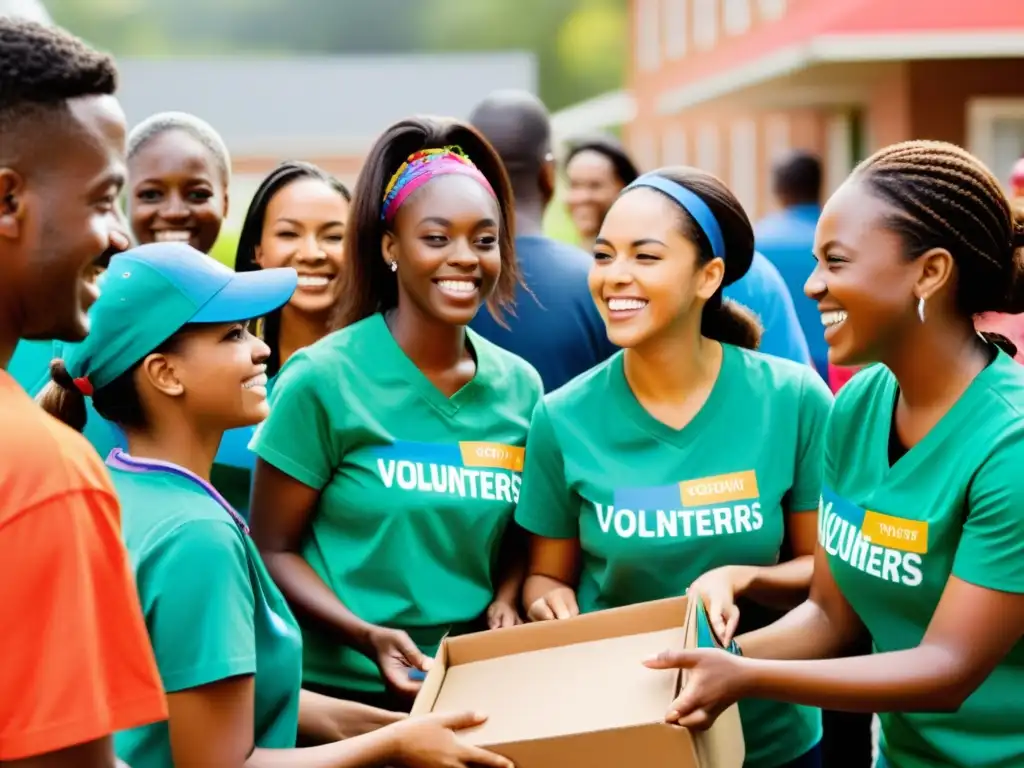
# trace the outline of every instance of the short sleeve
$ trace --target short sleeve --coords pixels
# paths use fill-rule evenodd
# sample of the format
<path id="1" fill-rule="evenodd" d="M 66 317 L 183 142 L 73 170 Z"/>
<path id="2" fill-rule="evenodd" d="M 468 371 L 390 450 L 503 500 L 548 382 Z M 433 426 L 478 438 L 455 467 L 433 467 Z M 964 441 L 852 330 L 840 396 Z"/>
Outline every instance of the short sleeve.
<path id="1" fill-rule="evenodd" d="M 809 368 L 804 375 L 798 406 L 798 427 L 796 460 L 793 485 L 788 494 L 786 512 L 800 512 L 818 509 L 822 489 L 824 472 L 826 428 L 833 402 L 833 397 L 827 384 Z"/>
<path id="2" fill-rule="evenodd" d="M 258 426 L 249 447 L 257 456 L 305 485 L 318 490 L 323 488 L 329 481 L 334 468 L 341 461 L 334 451 L 330 414 L 324 399 L 322 374 L 306 355 L 293 357 L 282 369 L 271 392 L 269 417 Z M 332 377 L 326 377 L 329 382 L 337 381 Z"/>
<path id="3" fill-rule="evenodd" d="M 574 506 L 574 495 L 568 486 L 564 471 L 563 455 L 552 426 L 546 403 L 542 400 L 534 411 L 526 444 L 525 461 L 521 490 L 515 516 L 516 522 L 527 531 L 536 535 L 551 538 L 575 538 L 579 536 L 578 507 Z"/>
<path id="4" fill-rule="evenodd" d="M 0 665 L 0 763 L 45 754 L 167 718 L 166 703 L 121 534 L 119 505 L 112 493 L 96 489 L 61 492 L 15 514 L 0 530 L 0 625 L 3 629 L 3 661 Z"/>
<path id="5" fill-rule="evenodd" d="M 148 628 L 165 690 L 173 693 L 256 671 L 255 633 L 255 601 L 244 544 L 240 532 L 232 521 L 199 519 L 187 522 L 171 531 L 137 567 L 137 576 Z"/>
<path id="6" fill-rule="evenodd" d="M 1024 470 L 1024 433 L 998 449 L 979 469 L 969 490 L 967 516 L 953 565 L 953 576 L 984 588 L 1018 594 L 1024 593 Z"/>

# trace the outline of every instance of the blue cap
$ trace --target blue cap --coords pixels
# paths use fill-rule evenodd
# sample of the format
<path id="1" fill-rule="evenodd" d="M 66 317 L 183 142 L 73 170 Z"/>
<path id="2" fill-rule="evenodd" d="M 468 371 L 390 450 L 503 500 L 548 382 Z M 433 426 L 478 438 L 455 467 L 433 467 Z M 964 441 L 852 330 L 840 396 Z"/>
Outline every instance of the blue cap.
<path id="1" fill-rule="evenodd" d="M 86 339 L 74 349 L 64 364 L 80 388 L 87 393 L 110 384 L 186 325 L 198 323 L 210 324 L 240 322 L 263 316 L 281 307 L 289 301 L 297 286 L 297 272 L 289 267 L 238 273 L 184 243 L 153 243 L 134 248 L 113 257 L 103 278 L 100 296 L 89 312 L 91 329 Z"/>

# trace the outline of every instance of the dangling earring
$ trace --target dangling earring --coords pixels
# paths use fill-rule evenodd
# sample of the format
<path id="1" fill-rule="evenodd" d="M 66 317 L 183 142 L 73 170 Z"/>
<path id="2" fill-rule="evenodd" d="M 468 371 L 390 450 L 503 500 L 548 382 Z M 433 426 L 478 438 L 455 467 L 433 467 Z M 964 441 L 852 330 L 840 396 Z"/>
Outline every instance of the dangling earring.
<path id="1" fill-rule="evenodd" d="M 392 260 L 389 264 L 390 270 L 393 273 L 397 272 L 398 268 L 398 266 L 397 261 Z"/>
<path id="2" fill-rule="evenodd" d="M 925 322 L 925 298 L 920 296 L 917 308 L 917 312 L 920 322 L 923 323 Z"/>

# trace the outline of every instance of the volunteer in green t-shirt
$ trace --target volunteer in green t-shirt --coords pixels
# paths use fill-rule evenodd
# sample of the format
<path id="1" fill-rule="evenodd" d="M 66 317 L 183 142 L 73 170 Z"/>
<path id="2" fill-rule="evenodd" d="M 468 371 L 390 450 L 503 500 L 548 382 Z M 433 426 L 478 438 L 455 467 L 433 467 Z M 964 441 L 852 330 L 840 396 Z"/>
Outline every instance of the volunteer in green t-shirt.
<path id="1" fill-rule="evenodd" d="M 266 416 L 266 345 L 246 331 L 246 320 L 283 306 L 297 287 L 295 270 L 279 269 L 239 275 L 183 243 L 156 243 L 137 248 L 112 258 L 102 294 L 90 311 L 91 329 L 88 338 L 52 367 L 54 381 L 41 396 L 45 409 L 80 429 L 86 395 L 93 397 L 97 411 L 125 431 L 130 452 L 115 450 L 107 461 L 122 507 L 123 531 L 151 641 L 168 699 L 169 721 L 116 734 L 117 756 L 135 768 L 266 765 L 355 767 L 388 764 L 447 766 L 479 761 L 484 765 L 509 766 L 509 762 L 460 743 L 446 727 L 478 724 L 476 716 L 403 720 L 394 713 L 301 691 L 301 641 L 299 629 L 285 600 L 268 575 L 243 520 L 209 482 L 210 469 L 224 430 L 257 422 Z M 321 746 L 295 749 L 297 733 Z"/>
<path id="2" fill-rule="evenodd" d="M 881 766 L 892 768 L 966 767 L 1015 768 L 1024 765 L 1024 383 L 1024 371 L 1005 351 L 974 331 L 972 317 L 979 312 L 1019 312 L 1024 306 L 1024 225 L 1015 220 L 998 180 L 973 156 L 951 144 L 918 141 L 890 146 L 863 162 L 827 203 L 815 236 L 816 267 L 805 288 L 821 309 L 832 362 L 840 366 L 879 363 L 857 374 L 840 392 L 827 431 L 816 568 L 809 600 L 775 624 L 738 640 L 746 658 L 716 652 L 668 653 L 652 665 L 692 668 L 688 681 L 669 718 L 687 724 L 704 724 L 737 697 L 759 695 L 835 709 L 881 713 Z M 873 639 L 874 655 L 832 660 L 790 661 L 835 657 L 866 632 Z"/>
<path id="3" fill-rule="evenodd" d="M 538 374 L 524 361 L 490 343 L 465 327 L 484 304 L 498 317 L 510 301 L 519 277 L 512 244 L 513 224 L 508 178 L 494 150 L 472 129 L 457 122 L 409 118 L 390 127 L 370 151 L 356 190 L 346 238 L 336 332 L 292 355 L 277 377 L 269 418 L 257 430 L 252 449 L 258 454 L 252 506 L 254 534 L 274 577 L 304 625 L 304 684 L 338 696 L 406 709 L 421 683 L 416 679 L 445 634 L 515 624 L 522 573 L 510 524 L 517 501 L 529 418 L 543 390 Z"/>
<path id="4" fill-rule="evenodd" d="M 534 414 L 528 441 L 522 494 L 515 519 L 534 536 L 524 602 L 533 620 L 545 620 L 691 593 L 703 597 L 719 638 L 728 645 L 741 618 L 745 626 L 761 626 L 771 620 L 761 605 L 789 607 L 805 598 L 811 576 L 821 478 L 822 435 L 831 404 L 831 393 L 810 367 L 754 352 L 761 332 L 749 311 L 722 298 L 722 288 L 743 276 L 753 260 L 753 227 L 734 195 L 712 175 L 693 169 L 667 168 L 642 176 L 623 191 L 606 216 L 595 245 L 589 284 L 612 341 L 625 350 L 546 397 Z M 748 767 L 820 766 L 821 711 L 752 698 L 741 703 Z"/>
<path id="5" fill-rule="evenodd" d="M 313 164 L 288 160 L 272 170 L 255 191 L 243 221 L 235 259 L 235 271 L 244 272 L 265 268 L 292 267 L 299 273 L 297 290 L 287 305 L 261 319 L 259 333 L 271 350 L 267 361 L 268 393 L 272 390 L 279 368 L 295 351 L 320 339 L 328 332 L 331 311 L 338 298 L 338 276 L 342 257 L 345 223 L 349 209 L 350 193 L 342 183 Z M 253 427 L 231 430 L 225 434 L 213 471 L 213 483 L 246 519 L 249 515 L 249 504 L 255 456 L 249 449 Z"/>

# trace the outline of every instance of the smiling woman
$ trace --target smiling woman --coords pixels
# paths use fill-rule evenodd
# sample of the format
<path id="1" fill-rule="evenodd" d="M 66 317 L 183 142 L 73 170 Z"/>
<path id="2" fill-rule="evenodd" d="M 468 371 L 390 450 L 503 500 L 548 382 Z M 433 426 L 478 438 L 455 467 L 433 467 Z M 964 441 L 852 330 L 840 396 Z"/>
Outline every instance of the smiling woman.
<path id="1" fill-rule="evenodd" d="M 228 190 L 230 182 L 230 160 L 226 146 L 216 130 L 204 121 L 188 113 L 166 112 L 154 115 L 141 122 L 129 134 L 127 145 L 129 186 L 128 203 L 132 231 L 138 243 L 165 242 L 186 242 L 201 252 L 208 253 L 216 241 L 228 208 Z"/>
<path id="2" fill-rule="evenodd" d="M 298 287 L 289 302 L 260 319 L 260 335 L 271 351 L 267 360 L 268 390 L 272 389 L 279 368 L 297 351 L 317 341 L 328 333 L 330 314 L 338 298 L 338 280 L 350 194 L 341 182 L 309 163 L 291 161 L 282 163 L 265 178 L 252 198 L 244 220 L 235 257 L 235 270 L 241 274 L 267 268 L 290 267 L 298 272 Z M 227 431 L 214 467 L 213 484 L 247 519 L 255 456 L 248 448 L 253 432 L 252 426 Z"/>
<path id="3" fill-rule="evenodd" d="M 313 164 L 297 161 L 289 161 L 281 164 L 266 177 L 255 192 L 244 219 L 235 260 L 235 269 L 239 272 L 286 266 L 296 269 L 299 277 L 298 288 L 288 305 L 264 318 L 262 336 L 271 348 L 268 370 L 273 377 L 294 352 L 320 339 L 328 332 L 331 312 L 339 298 L 339 283 L 337 279 L 342 261 L 346 222 L 351 196 L 345 185 Z"/>
<path id="4" fill-rule="evenodd" d="M 420 684 L 411 672 L 424 669 L 445 634 L 516 624 L 521 568 L 517 568 L 516 538 L 507 534 L 518 495 L 527 426 L 542 389 L 539 375 L 523 361 L 465 328 L 484 305 L 499 318 L 514 294 L 518 274 L 512 243 L 512 204 L 507 175 L 492 147 L 474 130 L 458 122 L 409 119 L 390 127 L 371 149 L 356 189 L 340 276 L 339 330 L 294 355 L 282 370 L 272 396 L 271 413 L 252 442 L 257 462 L 252 511 L 254 533 L 274 577 L 304 623 L 305 680 L 322 691 L 394 708 L 407 708 Z"/>
<path id="5" fill-rule="evenodd" d="M 523 599 L 532 620 L 561 620 L 574 615 L 690 593 L 704 600 L 715 631 L 727 647 L 742 620 L 746 627 L 768 624 L 774 608 L 794 604 L 805 596 L 810 583 L 821 478 L 821 435 L 832 398 L 811 367 L 755 352 L 761 330 L 750 313 L 722 297 L 722 288 L 744 277 L 754 255 L 754 231 L 737 198 L 716 178 L 695 168 L 665 168 L 637 178 L 613 202 L 597 234 L 589 285 L 610 337 L 623 351 L 546 396 L 532 416 L 517 521 L 534 535 Z M 750 699 L 740 705 L 748 768 L 818 768 L 822 718 L 818 710 Z"/>

